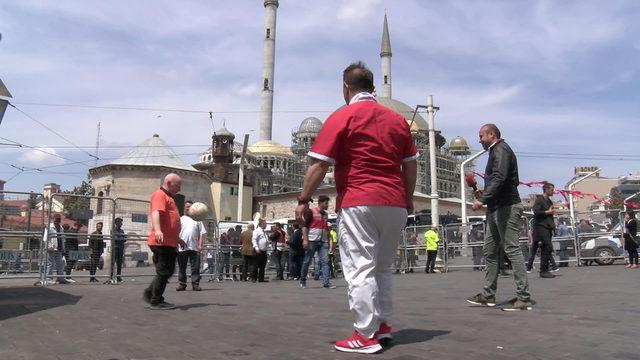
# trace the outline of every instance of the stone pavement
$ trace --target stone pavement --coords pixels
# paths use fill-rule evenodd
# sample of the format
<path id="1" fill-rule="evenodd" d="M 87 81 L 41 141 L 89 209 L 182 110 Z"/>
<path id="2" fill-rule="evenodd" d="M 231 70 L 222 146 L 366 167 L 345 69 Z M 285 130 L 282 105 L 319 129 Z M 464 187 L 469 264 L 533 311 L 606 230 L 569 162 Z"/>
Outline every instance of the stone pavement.
<path id="1" fill-rule="evenodd" d="M 168 286 L 166 299 L 180 306 L 175 310 L 163 311 L 147 310 L 141 299 L 142 290 L 150 278 L 141 278 L 118 285 L 90 285 L 85 278 L 72 285 L 55 285 L 46 287 L 20 286 L 9 280 L 0 281 L 0 360 L 25 359 L 301 359 L 363 359 L 366 355 L 338 353 L 333 348 L 333 341 L 351 334 L 351 317 L 346 304 L 346 287 L 342 280 L 335 281 L 339 288 L 331 290 L 321 288 L 319 282 L 311 281 L 309 289 L 301 289 L 294 281 L 276 281 L 260 284 L 234 282 L 214 283 L 204 282 L 202 292 L 175 292 L 175 279 Z M 621 265 L 562 269 L 557 279 L 542 279 L 530 274 L 532 293 L 537 303 L 533 311 L 510 313 L 493 308 L 475 307 L 465 302 L 465 298 L 480 291 L 483 273 L 460 269 L 443 275 L 418 273 L 394 276 L 396 292 L 395 301 L 394 344 L 380 354 L 368 356 L 378 359 L 408 360 L 435 359 L 640 359 L 637 321 L 640 310 L 637 298 L 640 271 L 625 270 Z M 505 301 L 513 296 L 513 279 L 500 277 L 498 301 Z"/>

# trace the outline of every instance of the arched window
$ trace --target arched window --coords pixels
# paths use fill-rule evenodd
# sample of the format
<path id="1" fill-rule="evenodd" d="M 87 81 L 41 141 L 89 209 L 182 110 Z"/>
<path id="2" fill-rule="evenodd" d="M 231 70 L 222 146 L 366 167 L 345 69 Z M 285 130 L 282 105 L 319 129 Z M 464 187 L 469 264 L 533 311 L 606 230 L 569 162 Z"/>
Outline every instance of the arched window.
<path id="1" fill-rule="evenodd" d="M 96 214 L 102 214 L 103 210 L 103 200 L 101 199 L 104 195 L 103 191 L 100 191 L 98 194 L 99 199 L 97 199 L 97 205 Z"/>

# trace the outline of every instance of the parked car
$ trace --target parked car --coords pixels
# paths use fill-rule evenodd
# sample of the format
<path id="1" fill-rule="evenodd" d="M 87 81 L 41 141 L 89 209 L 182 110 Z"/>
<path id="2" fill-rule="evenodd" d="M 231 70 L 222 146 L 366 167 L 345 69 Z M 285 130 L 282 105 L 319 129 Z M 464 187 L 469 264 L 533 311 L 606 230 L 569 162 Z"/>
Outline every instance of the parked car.
<path id="1" fill-rule="evenodd" d="M 594 261 L 599 265 L 610 265 L 619 259 L 624 259 L 624 251 L 621 239 L 621 225 L 619 224 L 615 226 L 611 233 L 582 241 L 580 245 L 580 253 L 583 265 L 588 265 L 590 261 Z M 592 258 L 590 259 L 584 260 L 584 258 Z"/>

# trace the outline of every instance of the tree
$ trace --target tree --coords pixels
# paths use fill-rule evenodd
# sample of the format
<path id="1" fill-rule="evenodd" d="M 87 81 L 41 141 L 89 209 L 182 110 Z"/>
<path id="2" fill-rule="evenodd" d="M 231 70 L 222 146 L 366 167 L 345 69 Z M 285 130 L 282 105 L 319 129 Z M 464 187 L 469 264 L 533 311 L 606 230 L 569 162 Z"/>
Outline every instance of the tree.
<path id="1" fill-rule="evenodd" d="M 624 208 L 624 198 L 617 186 L 610 189 L 609 196 L 610 196 L 608 208 L 609 212 L 608 211 L 608 216 L 610 219 L 612 226 L 617 225 L 620 220 L 619 212 L 613 210 L 617 210 L 622 211 Z"/>
<path id="2" fill-rule="evenodd" d="M 90 199 L 87 197 L 65 196 L 62 201 L 64 209 L 64 217 L 80 222 L 84 225 L 88 225 L 88 220 L 92 217 L 90 207 Z M 65 194 L 87 196 L 93 196 L 94 191 L 91 185 L 91 181 L 88 179 L 83 181 L 80 185 L 75 187 L 71 190 L 64 191 Z"/>

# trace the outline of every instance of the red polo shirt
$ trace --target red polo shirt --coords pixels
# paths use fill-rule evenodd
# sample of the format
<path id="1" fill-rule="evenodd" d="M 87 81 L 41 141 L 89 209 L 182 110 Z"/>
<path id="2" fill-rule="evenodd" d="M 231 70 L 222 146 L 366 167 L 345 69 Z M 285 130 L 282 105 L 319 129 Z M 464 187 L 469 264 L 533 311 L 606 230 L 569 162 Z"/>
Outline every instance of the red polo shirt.
<path id="1" fill-rule="evenodd" d="M 155 235 L 153 229 L 150 230 L 147 243 L 150 246 L 164 246 L 177 248 L 178 244 L 177 242 L 180 230 L 180 216 L 174 200 L 171 196 L 162 189 L 158 189 L 151 194 L 150 203 L 150 221 L 152 221 L 152 215 L 154 211 L 159 211 L 160 227 L 163 234 L 163 243 L 159 244 L 155 241 Z"/>
<path id="2" fill-rule="evenodd" d="M 309 152 L 309 156 L 335 164 L 335 179 L 337 192 L 336 209 L 355 206 L 388 206 L 406 208 L 406 203 L 401 166 L 403 162 L 416 159 L 418 155 L 408 124 L 402 116 L 379 104 L 370 97 L 352 103 L 334 112 L 325 122 Z"/>

